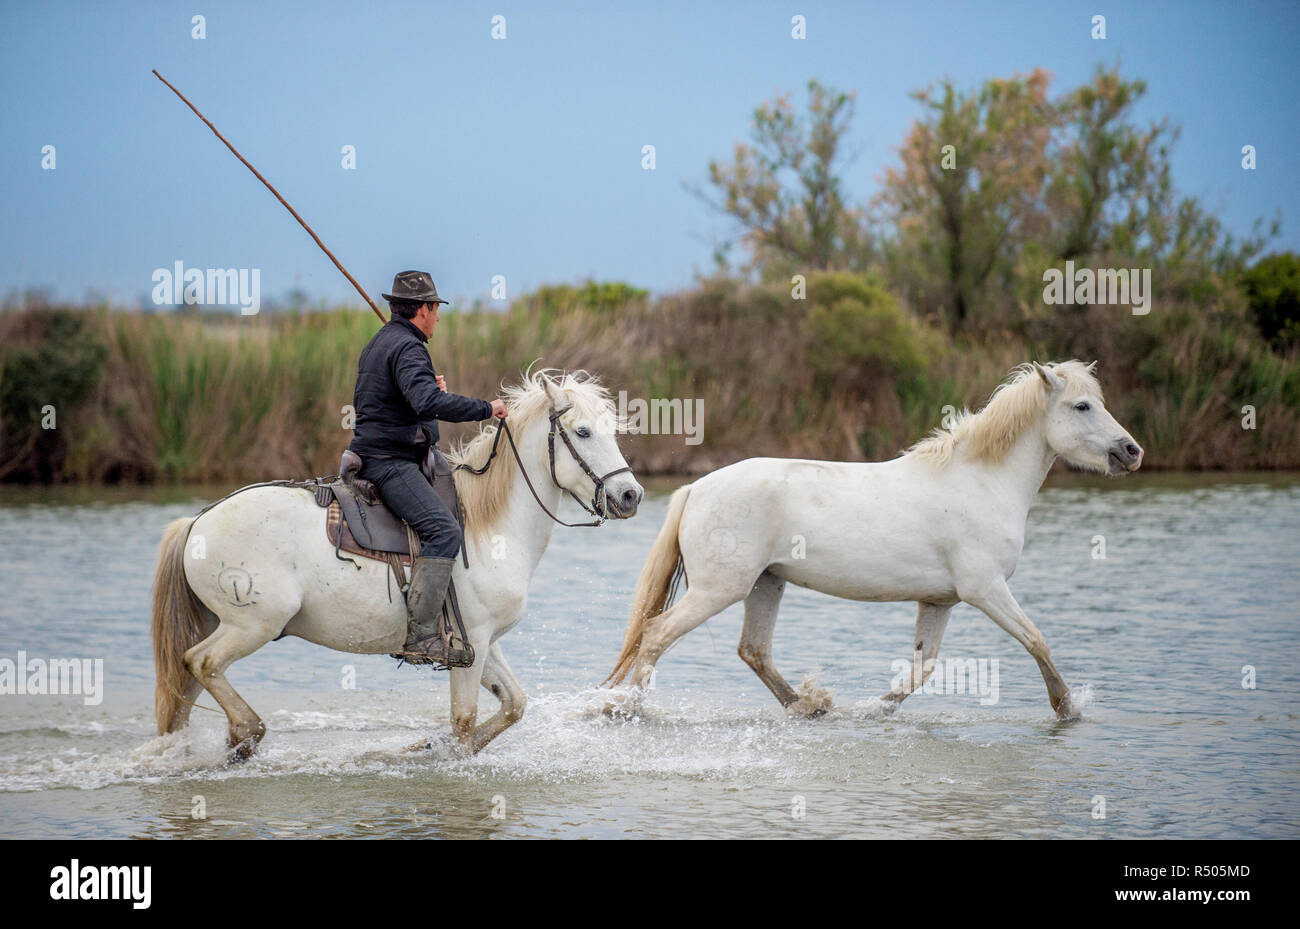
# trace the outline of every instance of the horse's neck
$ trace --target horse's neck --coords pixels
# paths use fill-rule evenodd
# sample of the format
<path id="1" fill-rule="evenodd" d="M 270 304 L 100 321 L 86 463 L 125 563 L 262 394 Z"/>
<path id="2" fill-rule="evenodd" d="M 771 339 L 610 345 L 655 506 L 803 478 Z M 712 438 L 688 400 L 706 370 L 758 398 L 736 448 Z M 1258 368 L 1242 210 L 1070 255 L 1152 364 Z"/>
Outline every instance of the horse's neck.
<path id="1" fill-rule="evenodd" d="M 527 556 L 529 575 L 535 569 L 550 540 L 556 524 L 539 505 L 522 474 L 517 473 L 510 489 L 506 516 Z M 546 440 L 547 424 L 543 421 L 529 426 L 517 439 L 517 446 L 521 460 L 538 498 L 553 513 L 558 513 L 562 492 L 555 484 L 551 476 Z M 507 461 L 509 466 L 518 469 L 512 454 Z"/>
<path id="2" fill-rule="evenodd" d="M 996 482 L 1005 498 L 1019 508 L 1026 516 L 1057 456 L 1046 443 L 1044 423 L 1040 420 L 1035 422 L 1021 433 L 1006 456 L 995 468 L 997 476 Z"/>

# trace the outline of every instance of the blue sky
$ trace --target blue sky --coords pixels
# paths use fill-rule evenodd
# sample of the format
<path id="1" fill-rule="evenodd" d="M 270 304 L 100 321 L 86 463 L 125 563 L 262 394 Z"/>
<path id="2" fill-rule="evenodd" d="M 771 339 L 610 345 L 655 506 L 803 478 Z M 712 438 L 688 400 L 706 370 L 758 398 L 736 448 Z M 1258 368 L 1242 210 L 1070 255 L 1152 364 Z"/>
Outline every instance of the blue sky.
<path id="1" fill-rule="evenodd" d="M 757 103 L 816 79 L 859 92 L 846 182 L 852 195 L 869 197 L 918 109 L 908 92 L 948 75 L 964 86 L 1040 66 L 1053 71 L 1056 92 L 1086 81 L 1098 63 L 1122 62 L 1124 73 L 1150 84 L 1139 114 L 1148 120 L 1168 116 L 1183 129 L 1174 154 L 1175 183 L 1219 213 L 1233 232 L 1247 232 L 1256 218 L 1283 214 L 1281 248 L 1300 249 L 1300 185 L 1295 179 L 1300 4 L 1175 2 L 655 3 L 239 3 L 198 0 L 191 3 L 23 3 L 0 8 L 0 203 L 0 294 L 37 287 L 74 301 L 96 292 L 130 305 L 148 296 L 156 267 L 260 267 L 264 300 L 301 288 L 314 298 L 359 302 L 344 279 L 276 201 L 149 71 L 155 67 L 182 90 L 286 196 L 377 300 L 398 269 L 427 268 L 454 304 L 489 298 L 492 275 L 505 274 L 510 297 L 547 282 L 618 278 L 658 292 L 688 286 L 729 226 L 682 186 L 705 181 L 708 159 L 727 156 Z M 1242 171 L 1240 149 L 1255 144 L 1259 169 Z M 1107 39 L 1090 39 L 1090 18 L 1107 16 Z M 807 17 L 807 40 L 789 38 L 795 13 Z M 357 147 L 357 171 L 340 168 L 344 144 Z M 41 170 L 41 148 L 56 145 L 57 170 Z M 207 39 L 191 39 L 191 15 L 205 15 Z M 644 144 L 656 145 L 657 170 L 640 167 Z M 506 16 L 507 39 L 489 37 L 494 14 Z"/>

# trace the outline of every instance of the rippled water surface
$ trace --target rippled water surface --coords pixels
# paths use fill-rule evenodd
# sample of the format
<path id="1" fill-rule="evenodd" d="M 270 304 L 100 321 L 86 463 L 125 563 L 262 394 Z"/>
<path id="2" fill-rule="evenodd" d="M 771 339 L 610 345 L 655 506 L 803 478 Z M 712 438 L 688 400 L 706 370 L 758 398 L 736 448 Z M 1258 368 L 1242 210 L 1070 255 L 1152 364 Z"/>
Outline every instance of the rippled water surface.
<path id="1" fill-rule="evenodd" d="M 224 717 L 199 710 L 183 734 L 153 736 L 149 590 L 160 529 L 220 492 L 0 491 L 0 656 L 103 657 L 106 687 L 98 707 L 75 697 L 0 695 L 0 837 L 120 836 L 1032 837 L 1300 837 L 1300 476 L 1136 476 L 1111 482 L 1054 475 L 1030 515 L 1025 552 L 1011 586 L 1052 647 L 1054 660 L 1085 706 L 1081 720 L 1056 722 L 1034 662 L 1011 638 L 969 606 L 955 608 L 940 656 L 998 663 L 997 702 L 970 693 L 916 694 L 893 717 L 881 717 L 874 698 L 890 689 L 893 661 L 909 658 L 915 607 L 908 604 L 856 604 L 797 589 L 787 591 L 775 637 L 775 664 L 792 683 L 812 674 L 834 697 L 834 710 L 819 720 L 790 719 L 736 654 L 742 612 L 735 606 L 686 637 L 663 661 L 642 717 L 617 722 L 599 715 L 595 691 L 619 649 L 630 592 L 665 511 L 666 495 L 651 495 L 636 519 L 598 529 L 558 529 L 533 583 L 527 617 L 501 644 L 531 699 L 524 720 L 473 760 L 458 758 L 442 747 L 414 756 L 399 751 L 418 738 L 448 731 L 446 676 L 374 656 L 343 655 L 292 639 L 274 643 L 231 667 L 229 679 L 266 721 L 270 732 L 254 761 L 226 765 Z M 356 689 L 342 687 L 347 665 L 355 668 Z"/>

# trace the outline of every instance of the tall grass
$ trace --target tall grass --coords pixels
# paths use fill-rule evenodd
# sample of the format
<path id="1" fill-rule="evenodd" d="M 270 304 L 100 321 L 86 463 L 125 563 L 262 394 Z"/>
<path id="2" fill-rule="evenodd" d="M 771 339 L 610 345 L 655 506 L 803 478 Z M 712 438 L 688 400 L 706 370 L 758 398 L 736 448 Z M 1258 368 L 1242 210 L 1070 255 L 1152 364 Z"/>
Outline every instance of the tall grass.
<path id="1" fill-rule="evenodd" d="M 1300 468 L 1300 363 L 1270 351 L 1237 309 L 1225 303 L 1177 304 L 1139 319 L 1115 308 L 1089 307 L 1053 331 L 991 332 L 956 340 L 913 319 L 873 278 L 828 273 L 810 278 L 806 300 L 792 300 L 788 288 L 749 286 L 729 280 L 706 280 L 693 290 L 652 299 L 620 284 L 546 289 L 517 301 L 508 312 L 447 312 L 429 345 L 435 365 L 455 392 L 490 398 L 531 363 L 596 372 L 616 394 L 702 400 L 703 444 L 687 446 L 681 435 L 623 437 L 628 459 L 640 473 L 698 473 L 753 455 L 871 459 L 891 456 L 941 423 L 945 407 L 979 406 L 1012 366 L 1028 359 L 1096 358 L 1110 408 L 1146 448 L 1148 468 Z M 253 317 L 225 317 L 67 309 L 0 313 L 0 479 L 103 482 L 246 481 L 331 473 L 350 438 L 343 409 L 351 402 L 358 353 L 379 325 L 370 313 L 347 310 Z M 57 410 L 57 429 L 40 429 L 41 409 Z M 1256 429 L 1242 429 L 1244 406 L 1254 407 Z M 452 437 L 476 426 L 447 427 Z"/>

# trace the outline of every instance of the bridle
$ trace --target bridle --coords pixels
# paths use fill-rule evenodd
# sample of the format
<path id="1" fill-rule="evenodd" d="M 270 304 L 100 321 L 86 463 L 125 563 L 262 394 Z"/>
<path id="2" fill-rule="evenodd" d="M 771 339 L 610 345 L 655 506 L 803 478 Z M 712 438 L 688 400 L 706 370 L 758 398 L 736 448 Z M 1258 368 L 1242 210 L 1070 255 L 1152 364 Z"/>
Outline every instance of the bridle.
<path id="1" fill-rule="evenodd" d="M 560 420 L 561 416 L 573 407 L 569 406 L 549 413 L 550 427 L 547 440 L 550 473 L 555 486 L 568 494 L 587 512 L 597 517 L 596 521 L 580 523 L 569 523 L 560 519 L 549 510 L 538 495 L 529 477 L 506 420 L 499 420 L 488 459 L 481 468 L 473 468 L 466 464 L 458 464 L 454 470 L 464 470 L 476 475 L 481 475 L 486 472 L 497 454 L 501 436 L 505 435 L 522 476 L 539 507 L 555 522 L 565 527 L 599 527 L 607 518 L 607 496 L 604 483 L 617 474 L 631 471 L 630 465 L 612 470 L 603 475 L 597 475 L 576 448 Z M 559 483 L 556 473 L 555 440 L 557 434 L 583 472 L 593 481 L 594 489 L 590 506 L 570 490 Z"/>
<path id="2" fill-rule="evenodd" d="M 553 411 L 549 416 L 551 428 L 548 434 L 548 452 L 551 476 L 555 486 L 565 491 L 588 512 L 604 521 L 607 511 L 607 496 L 605 490 L 605 481 L 618 474 L 631 471 L 630 465 L 612 470 L 601 476 L 597 475 L 578 451 L 560 421 L 560 417 L 572 407 L 562 409 Z M 555 453 L 555 438 L 558 434 L 575 461 L 583 471 L 594 483 L 592 506 L 588 507 L 576 494 L 560 485 L 556 476 Z"/>

